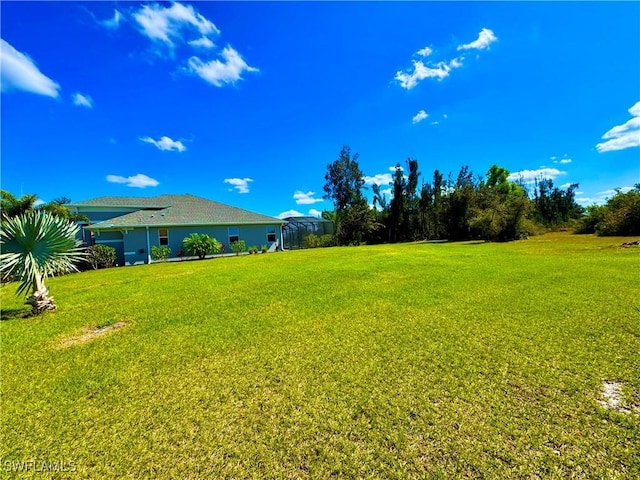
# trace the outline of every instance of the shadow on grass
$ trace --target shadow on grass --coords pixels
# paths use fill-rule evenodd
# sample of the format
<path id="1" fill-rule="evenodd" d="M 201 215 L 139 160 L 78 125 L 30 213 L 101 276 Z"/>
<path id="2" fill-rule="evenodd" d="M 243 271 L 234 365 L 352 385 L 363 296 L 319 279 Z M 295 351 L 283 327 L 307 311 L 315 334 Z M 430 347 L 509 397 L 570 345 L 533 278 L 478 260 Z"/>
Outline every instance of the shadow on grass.
<path id="1" fill-rule="evenodd" d="M 15 319 L 22 319 L 30 317 L 32 314 L 31 309 L 26 309 L 22 308 L 20 309 L 3 309 L 0 313 L 0 321 L 7 321 Z"/>

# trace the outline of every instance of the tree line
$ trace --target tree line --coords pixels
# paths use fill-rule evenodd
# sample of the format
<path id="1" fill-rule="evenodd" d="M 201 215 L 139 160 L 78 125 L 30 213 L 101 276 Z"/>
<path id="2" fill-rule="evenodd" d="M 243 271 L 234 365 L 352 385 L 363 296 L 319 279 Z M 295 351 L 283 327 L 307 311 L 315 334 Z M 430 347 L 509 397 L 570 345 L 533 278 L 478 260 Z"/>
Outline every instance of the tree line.
<path id="1" fill-rule="evenodd" d="M 482 239 L 492 241 L 510 241 L 541 233 L 546 229 L 566 225 L 578 227 L 595 215 L 602 216 L 607 207 L 590 207 L 586 210 L 576 202 L 575 193 L 579 185 L 573 183 L 567 188 L 556 187 L 551 179 L 539 178 L 530 187 L 521 180 L 510 180 L 509 170 L 493 164 L 484 175 L 475 175 L 468 166 L 462 166 L 455 177 L 450 173 L 446 176 L 437 168 L 428 180 L 420 173 L 417 159 L 408 158 L 405 165 L 396 164 L 390 185 L 392 195 L 388 200 L 380 185 L 372 185 L 373 205 L 369 206 L 363 191 L 366 187 L 363 173 L 358 165 L 359 155 L 345 145 L 336 160 L 328 165 L 325 177 L 324 198 L 333 201 L 334 211 L 323 213 L 324 218 L 331 220 L 335 228 L 334 242 L 340 245 L 441 239 L 454 240 Z M 627 228 L 623 234 L 632 234 L 633 229 Z M 639 184 L 631 195 L 640 193 Z M 606 231 L 617 231 L 614 227 Z"/>

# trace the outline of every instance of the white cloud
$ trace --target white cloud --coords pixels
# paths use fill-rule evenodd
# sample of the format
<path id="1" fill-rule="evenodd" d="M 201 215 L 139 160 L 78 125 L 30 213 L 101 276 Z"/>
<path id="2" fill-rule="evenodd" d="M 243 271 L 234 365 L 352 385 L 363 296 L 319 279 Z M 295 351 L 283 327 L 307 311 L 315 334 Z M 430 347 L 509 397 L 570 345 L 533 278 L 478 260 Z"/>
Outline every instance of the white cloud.
<path id="1" fill-rule="evenodd" d="M 292 209 L 292 210 L 285 211 L 276 216 L 281 219 L 282 219 L 290 217 L 296 217 L 305 216 L 302 213 Z"/>
<path id="2" fill-rule="evenodd" d="M 118 10 L 114 10 L 114 14 L 113 18 L 107 20 L 101 21 L 99 21 L 100 24 L 106 28 L 114 30 L 118 28 L 122 19 L 122 15 L 121 14 Z"/>
<path id="3" fill-rule="evenodd" d="M 419 50 L 418 50 L 417 54 L 424 57 L 429 56 L 434 51 L 429 47 L 427 46 L 423 48 Z"/>
<path id="4" fill-rule="evenodd" d="M 164 7 L 158 4 L 145 5 L 133 15 L 134 19 L 141 28 L 141 32 L 146 36 L 153 41 L 158 41 L 173 47 L 175 39 L 182 41 L 182 32 L 185 30 L 198 32 L 201 36 L 205 36 L 209 34 L 220 34 L 218 28 L 210 21 L 202 15 L 196 12 L 192 6 L 186 6 L 176 2 L 169 7 Z"/>
<path id="5" fill-rule="evenodd" d="M 41 205 L 44 205 L 46 202 L 39 198 L 38 199 L 37 198 L 33 204 L 34 207 L 37 207 Z"/>
<path id="6" fill-rule="evenodd" d="M 567 183 L 565 183 L 560 186 L 561 189 L 566 189 L 568 188 L 573 184 L 569 182 Z M 576 193 L 577 195 L 577 192 Z"/>
<path id="7" fill-rule="evenodd" d="M 323 213 L 316 209 L 314 209 L 313 208 L 308 211 L 308 215 L 311 216 L 320 218 L 322 214 Z"/>
<path id="8" fill-rule="evenodd" d="M 82 106 L 88 108 L 92 108 L 93 106 L 93 101 L 91 97 L 87 95 L 84 95 L 78 92 L 72 95 L 72 100 L 75 106 Z"/>
<path id="9" fill-rule="evenodd" d="M 428 117 L 428 114 L 424 111 L 426 110 L 420 110 L 412 119 L 412 123 L 414 123 L 415 124 L 420 122 Z"/>
<path id="10" fill-rule="evenodd" d="M 615 126 L 605 133 L 601 138 L 608 141 L 597 144 L 596 148 L 599 153 L 620 150 L 640 146 L 640 100 L 628 110 L 633 117 L 625 123 L 621 125 Z"/>
<path id="11" fill-rule="evenodd" d="M 567 164 L 572 163 L 572 159 L 568 158 L 564 158 L 566 159 L 562 159 L 558 162 L 561 164 Z"/>
<path id="12" fill-rule="evenodd" d="M 559 176 L 564 175 L 568 173 L 554 168 L 543 167 L 535 170 L 524 170 L 516 172 L 511 173 L 508 177 L 508 181 L 522 181 L 526 183 L 531 183 L 538 179 L 554 179 Z"/>
<path id="13" fill-rule="evenodd" d="M 57 98 L 60 87 L 57 83 L 41 73 L 32 60 L 27 56 L 16 49 L 3 39 L 0 39 L 0 83 L 2 92 L 9 92 L 13 90 L 21 90 L 36 94 Z"/>
<path id="14" fill-rule="evenodd" d="M 365 176 L 364 178 L 365 184 L 370 185 L 376 184 L 379 185 L 386 185 L 390 184 L 393 180 L 392 174 L 388 173 L 380 173 L 382 174 L 377 174 L 373 176 Z M 390 167 L 391 168 L 394 172 L 396 168 Z"/>
<path id="15" fill-rule="evenodd" d="M 154 145 L 159 149 L 163 151 L 175 151 L 182 152 L 186 150 L 186 146 L 180 141 L 175 141 L 170 138 L 171 137 L 163 136 L 159 140 L 155 140 L 150 137 L 143 137 L 139 139 L 142 141 Z"/>
<path id="16" fill-rule="evenodd" d="M 491 43 L 497 41 L 497 38 L 492 30 L 486 28 L 482 28 L 477 39 L 470 43 L 457 46 L 457 50 L 462 50 L 477 49 L 479 50 L 488 48 Z"/>
<path id="17" fill-rule="evenodd" d="M 448 116 L 445 112 L 445 114 L 443 114 L 443 118 L 446 119 L 448 118 Z"/>
<path id="18" fill-rule="evenodd" d="M 107 175 L 106 179 L 108 182 L 124 184 L 129 187 L 141 188 L 152 187 L 156 187 L 159 183 L 158 181 L 146 175 L 138 173 L 140 174 L 133 176 L 126 177 L 114 175 Z"/>
<path id="19" fill-rule="evenodd" d="M 381 194 L 384 195 L 391 197 L 392 195 L 392 188 L 388 188 L 380 191 Z"/>
<path id="20" fill-rule="evenodd" d="M 305 204 L 313 204 L 318 202 L 322 202 L 324 200 L 321 198 L 313 198 L 316 192 L 309 191 L 305 193 L 305 192 L 299 190 L 294 193 L 293 197 L 298 205 Z"/>
<path id="21" fill-rule="evenodd" d="M 435 121 L 431 122 L 431 125 L 439 125 L 440 122 L 438 121 Z"/>
<path id="22" fill-rule="evenodd" d="M 249 193 L 249 182 L 253 182 L 253 179 L 249 178 L 228 178 L 224 179 L 224 183 L 227 183 L 231 185 L 236 189 L 238 194 L 244 194 Z"/>
<path id="23" fill-rule="evenodd" d="M 217 59 L 209 62 L 204 62 L 197 57 L 191 57 L 188 62 L 190 70 L 206 81 L 218 87 L 223 86 L 224 83 L 234 83 L 242 78 L 241 75 L 244 71 L 251 72 L 258 72 L 258 69 L 250 66 L 243 60 L 236 50 L 230 47 L 225 47 L 222 52 L 224 62 Z"/>
<path id="24" fill-rule="evenodd" d="M 441 80 L 449 76 L 451 69 L 462 66 L 462 57 L 458 58 L 455 58 L 448 63 L 443 61 L 437 62 L 439 63 L 425 65 L 424 61 L 413 61 L 413 68 L 405 72 L 399 71 L 396 74 L 395 79 L 399 81 L 402 88 L 411 89 L 418 85 L 419 82 L 427 78 L 434 78 Z"/>
<path id="25" fill-rule="evenodd" d="M 617 190 L 619 190 L 623 193 L 628 193 L 631 189 L 632 191 L 632 187 L 622 187 L 618 189 L 610 189 L 600 192 L 598 192 L 598 195 L 604 198 L 609 198 L 614 196 L 617 192 Z"/>
<path id="26" fill-rule="evenodd" d="M 210 39 L 204 36 L 198 39 L 189 41 L 188 44 L 192 46 L 206 48 L 206 49 L 213 48 L 215 45 Z"/>

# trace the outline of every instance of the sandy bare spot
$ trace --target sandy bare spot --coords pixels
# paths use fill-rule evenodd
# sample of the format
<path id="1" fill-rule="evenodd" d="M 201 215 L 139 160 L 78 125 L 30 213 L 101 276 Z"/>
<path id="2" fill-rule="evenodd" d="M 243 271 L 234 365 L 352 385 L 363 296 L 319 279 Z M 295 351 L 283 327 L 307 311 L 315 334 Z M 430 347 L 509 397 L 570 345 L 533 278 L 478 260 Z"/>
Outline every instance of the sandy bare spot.
<path id="1" fill-rule="evenodd" d="M 613 381 L 608 381 L 604 380 L 602 386 L 602 392 L 601 390 L 602 398 L 597 402 L 603 407 L 612 410 L 627 414 L 632 413 L 640 414 L 640 406 L 632 405 L 630 407 L 626 407 L 622 393 L 622 383 Z"/>
<path id="2" fill-rule="evenodd" d="M 69 346 L 86 343 L 115 330 L 119 330 L 127 325 L 127 322 L 121 321 L 110 325 L 104 326 L 85 327 L 81 330 L 85 333 L 78 336 L 64 338 L 57 342 L 55 346 L 61 349 L 71 347 Z"/>

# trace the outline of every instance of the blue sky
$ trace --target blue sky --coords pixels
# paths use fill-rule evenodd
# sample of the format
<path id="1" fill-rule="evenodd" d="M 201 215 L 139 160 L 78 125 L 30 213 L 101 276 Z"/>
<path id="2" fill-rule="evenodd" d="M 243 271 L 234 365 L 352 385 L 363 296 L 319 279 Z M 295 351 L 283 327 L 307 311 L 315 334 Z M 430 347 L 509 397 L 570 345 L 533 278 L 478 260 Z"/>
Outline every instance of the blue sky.
<path id="1" fill-rule="evenodd" d="M 64 195 L 76 201 L 107 195 L 149 196 L 170 193 L 190 193 L 274 216 L 295 212 L 316 214 L 332 204 L 322 200 L 325 166 L 337 158 L 343 144 L 358 152 L 367 183 L 388 184 L 392 166 L 415 157 L 427 182 L 436 168 L 455 177 L 462 164 L 483 175 L 494 162 L 526 180 L 551 177 L 556 185 L 579 183 L 579 203 L 600 203 L 617 188 L 629 188 L 640 181 L 640 3 L 385 2 L 220 2 L 162 3 L 106 2 L 5 2 L 1 4 L 2 105 L 1 187 L 16 194 L 36 193 L 44 202 Z"/>

